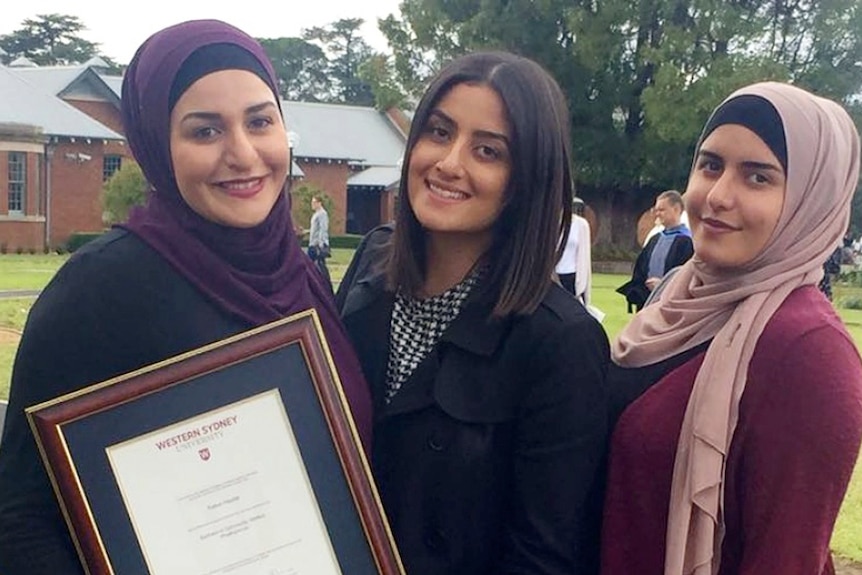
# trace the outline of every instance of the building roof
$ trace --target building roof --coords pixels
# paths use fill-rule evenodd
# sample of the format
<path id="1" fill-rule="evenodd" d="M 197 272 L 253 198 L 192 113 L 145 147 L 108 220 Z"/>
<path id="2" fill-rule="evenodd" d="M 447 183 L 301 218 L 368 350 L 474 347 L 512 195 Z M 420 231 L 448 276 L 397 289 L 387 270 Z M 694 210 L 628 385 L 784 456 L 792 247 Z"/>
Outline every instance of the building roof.
<path id="1" fill-rule="evenodd" d="M 109 64 L 102 58 L 97 55 L 92 57 L 82 65 L 86 67 L 101 68 L 110 68 Z"/>
<path id="2" fill-rule="evenodd" d="M 108 82 L 108 78 L 113 82 L 115 78 L 122 82 L 122 77 L 104 76 L 96 71 L 96 67 L 92 60 L 84 64 L 69 66 L 48 66 L 29 68 L 15 68 L 11 70 L 34 86 L 48 93 L 62 98 L 77 99 L 105 99 L 118 107 L 120 103 L 120 93 Z"/>
<path id="3" fill-rule="evenodd" d="M 40 127 L 46 136 L 55 136 L 118 140 L 123 140 L 123 137 L 49 92 L 35 86 L 23 78 L 18 70 L 0 67 L 0 122 L 27 124 Z"/>
<path id="4" fill-rule="evenodd" d="M 387 116 L 370 107 L 287 101 L 282 101 L 286 125 L 292 137 L 294 157 L 336 160 L 364 166 L 388 167 L 398 166 L 404 150 L 405 138 Z M 123 77 L 99 73 L 96 66 L 99 62 L 92 60 L 82 65 L 7 69 L 35 88 L 59 101 L 63 98 L 77 99 L 106 98 L 119 107 Z M 381 183 L 390 176 L 375 170 L 358 180 L 371 182 L 356 185 L 387 185 L 392 182 Z M 45 116 L 43 128 L 46 134 L 53 133 L 49 127 L 57 124 L 58 117 Z M 295 164 L 293 174 L 302 174 L 301 169 Z M 15 119 L 14 121 L 41 124 L 28 120 Z M 118 136 L 105 128 L 112 136 L 95 136 L 110 138 Z M 69 135 L 67 127 L 62 135 Z"/>
<path id="5" fill-rule="evenodd" d="M 396 166 L 401 159 L 405 143 L 403 138 L 385 115 L 370 107 L 288 101 L 283 101 L 282 106 L 287 130 L 297 135 L 293 142 L 294 153 L 297 157 L 333 159 L 374 166 Z"/>
<path id="6" fill-rule="evenodd" d="M 12 72 L 24 79 L 32 86 L 52 95 L 57 95 L 72 83 L 84 70 L 79 66 L 50 66 L 46 67 L 15 68 Z"/>
<path id="7" fill-rule="evenodd" d="M 372 166 L 351 176 L 347 182 L 348 186 L 361 186 L 380 187 L 387 188 L 397 183 L 400 179 L 401 169 L 397 166 Z"/>
<path id="8" fill-rule="evenodd" d="M 111 76 L 99 73 L 99 76 L 105 83 L 114 93 L 118 97 L 116 98 L 121 98 L 122 90 L 123 76 Z"/>
<path id="9" fill-rule="evenodd" d="M 298 178 L 306 176 L 301 168 L 298 164 L 297 164 L 295 160 L 291 160 L 290 177 L 293 178 Z"/>
<path id="10" fill-rule="evenodd" d="M 37 67 L 37 64 L 32 61 L 24 56 L 20 56 L 8 64 L 9 67 L 20 67 L 22 68 Z"/>

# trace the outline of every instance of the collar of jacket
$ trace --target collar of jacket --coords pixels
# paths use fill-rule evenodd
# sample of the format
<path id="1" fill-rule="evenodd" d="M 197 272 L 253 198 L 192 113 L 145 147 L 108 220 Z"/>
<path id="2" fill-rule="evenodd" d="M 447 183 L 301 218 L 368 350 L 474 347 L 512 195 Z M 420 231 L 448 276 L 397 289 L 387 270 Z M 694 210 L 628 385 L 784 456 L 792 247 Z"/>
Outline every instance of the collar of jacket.
<path id="1" fill-rule="evenodd" d="M 486 298 L 482 298 L 482 289 L 474 289 L 467 298 L 461 311 L 441 337 L 441 342 L 450 343 L 477 355 L 488 356 L 494 353 L 501 341 L 511 320 L 510 318 L 496 319 L 491 318 L 493 303 Z M 394 301 L 394 294 L 385 290 L 385 273 L 381 271 L 373 271 L 356 280 L 356 286 L 345 303 L 342 315 L 346 318 L 373 305 L 382 305 L 391 312 Z M 385 304 L 380 300 L 386 300 Z"/>

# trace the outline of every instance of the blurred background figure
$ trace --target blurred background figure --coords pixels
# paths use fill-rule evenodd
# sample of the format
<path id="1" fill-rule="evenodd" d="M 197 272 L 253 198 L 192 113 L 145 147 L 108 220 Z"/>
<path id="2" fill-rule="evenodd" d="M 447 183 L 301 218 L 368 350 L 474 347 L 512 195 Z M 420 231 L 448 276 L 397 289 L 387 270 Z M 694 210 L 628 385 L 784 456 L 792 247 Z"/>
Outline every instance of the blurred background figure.
<path id="1" fill-rule="evenodd" d="M 823 277 L 818 285 L 819 289 L 826 297 L 829 301 L 833 301 L 832 287 L 832 283 L 835 278 L 841 271 L 842 259 L 846 248 L 838 247 L 832 253 L 823 265 Z"/>
<path id="2" fill-rule="evenodd" d="M 561 285 L 573 294 L 585 305 L 589 304 L 591 280 L 591 236 L 588 221 L 583 217 L 585 205 L 582 199 L 574 197 L 572 207 L 572 219 L 566 244 L 563 252 L 556 266 L 555 270 L 559 277 Z"/>
<path id="3" fill-rule="evenodd" d="M 308 254 L 323 278 L 330 291 L 332 291 L 332 286 L 330 274 L 325 260 L 331 256 L 329 241 L 329 217 L 327 212 L 324 208 L 320 197 L 314 196 L 311 200 L 311 205 L 313 212 L 310 222 L 308 249 Z"/>
<path id="4" fill-rule="evenodd" d="M 684 206 L 680 193 L 675 190 L 668 190 L 658 195 L 653 210 L 657 221 L 664 229 L 651 237 L 639 255 L 635 263 L 631 280 L 618 288 L 617 292 L 625 296 L 629 312 L 642 309 L 649 295 L 668 271 L 683 264 L 690 259 L 694 251 L 690 230 L 682 220 Z"/>
<path id="5" fill-rule="evenodd" d="M 642 246 L 646 246 L 646 245 L 652 237 L 664 230 L 665 226 L 660 222 L 658 218 L 655 218 L 655 223 L 651 229 L 647 233 L 642 243 Z M 686 211 L 683 209 L 680 219 L 680 222 L 685 226 L 690 228 L 688 215 Z"/>

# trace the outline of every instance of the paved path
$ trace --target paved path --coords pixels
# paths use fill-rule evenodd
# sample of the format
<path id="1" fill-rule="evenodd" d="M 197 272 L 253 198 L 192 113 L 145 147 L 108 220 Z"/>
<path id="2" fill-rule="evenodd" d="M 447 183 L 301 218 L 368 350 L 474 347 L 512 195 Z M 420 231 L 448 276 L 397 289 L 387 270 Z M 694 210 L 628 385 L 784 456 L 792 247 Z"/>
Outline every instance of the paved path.
<path id="1" fill-rule="evenodd" d="M 862 564 L 849 561 L 838 557 L 834 557 L 835 568 L 836 570 L 836 575 L 862 575 Z"/>
<path id="2" fill-rule="evenodd" d="M 0 292 L 0 299 L 8 299 L 28 297 L 33 297 L 38 296 L 41 290 L 4 290 Z"/>

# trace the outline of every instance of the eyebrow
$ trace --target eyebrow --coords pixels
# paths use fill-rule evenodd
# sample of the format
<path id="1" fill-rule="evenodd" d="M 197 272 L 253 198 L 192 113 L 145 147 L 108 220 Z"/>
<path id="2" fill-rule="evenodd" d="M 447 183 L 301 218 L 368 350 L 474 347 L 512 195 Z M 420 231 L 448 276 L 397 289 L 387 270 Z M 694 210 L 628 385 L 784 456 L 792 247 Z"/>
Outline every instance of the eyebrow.
<path id="1" fill-rule="evenodd" d="M 501 133 L 487 130 L 477 130 L 473 133 L 482 137 L 488 137 L 499 140 L 509 146 L 509 141 L 508 137 Z M 435 109 L 430 112 L 430 118 L 435 116 L 442 120 L 448 124 L 454 126 L 458 124 L 454 120 L 439 109 Z"/>
<path id="2" fill-rule="evenodd" d="M 214 112 L 206 112 L 197 111 L 186 114 L 181 120 L 181 122 L 194 119 L 211 120 L 218 120 L 222 117 L 221 114 Z M 271 101 L 268 101 L 250 106 L 244 110 L 244 115 L 248 115 L 260 112 L 270 107 L 275 108 L 275 104 Z"/>
<path id="3" fill-rule="evenodd" d="M 774 171 L 783 174 L 784 170 L 775 164 L 755 161 L 751 160 L 746 160 L 741 162 L 742 166 L 749 169 L 756 169 Z M 705 157 L 714 160 L 725 161 L 723 157 L 716 153 L 706 150 L 700 150 L 698 153 L 698 157 Z"/>

